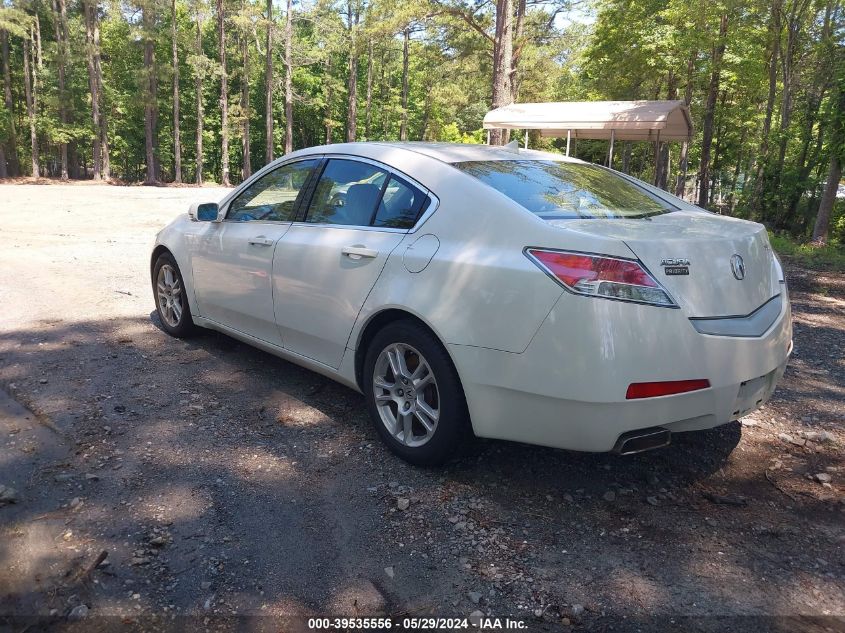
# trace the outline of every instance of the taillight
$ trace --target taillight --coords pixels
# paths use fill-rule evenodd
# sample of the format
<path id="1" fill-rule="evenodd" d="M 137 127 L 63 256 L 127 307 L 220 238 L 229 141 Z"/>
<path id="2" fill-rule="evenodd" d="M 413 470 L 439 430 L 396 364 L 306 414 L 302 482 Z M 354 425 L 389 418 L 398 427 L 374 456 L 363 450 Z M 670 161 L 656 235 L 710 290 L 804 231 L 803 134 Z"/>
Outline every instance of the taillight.
<path id="1" fill-rule="evenodd" d="M 602 297 L 666 307 L 678 307 L 669 295 L 642 265 L 639 261 L 598 255 L 530 248 L 525 251 L 530 259 L 567 289 L 575 293 L 589 296 Z"/>
<path id="2" fill-rule="evenodd" d="M 706 379 L 695 379 L 693 380 L 667 381 L 636 383 L 629 384 L 626 394 L 626 399 L 634 399 L 649 398 L 690 392 L 710 388 L 710 381 Z"/>

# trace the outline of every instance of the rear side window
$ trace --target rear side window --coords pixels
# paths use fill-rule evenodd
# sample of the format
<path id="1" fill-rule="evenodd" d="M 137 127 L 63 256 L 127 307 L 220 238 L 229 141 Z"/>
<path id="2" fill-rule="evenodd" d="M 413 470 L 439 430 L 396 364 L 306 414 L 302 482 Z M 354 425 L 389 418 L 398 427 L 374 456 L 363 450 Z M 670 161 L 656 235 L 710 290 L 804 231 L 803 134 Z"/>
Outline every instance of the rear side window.
<path id="1" fill-rule="evenodd" d="M 373 226 L 379 227 L 409 229 L 413 227 L 419 217 L 427 198 L 420 190 L 395 176 L 392 176 L 388 182 L 373 222 Z"/>
<path id="2" fill-rule="evenodd" d="M 362 226 L 369 226 L 382 194 L 382 189 L 388 177 L 386 172 L 370 164 L 351 160 L 332 159 L 327 164 L 319 180 L 306 216 L 306 222 L 315 223 Z"/>
<path id="3" fill-rule="evenodd" d="M 660 214 L 675 210 L 672 206 L 610 171 L 594 165 L 542 160 L 499 160 L 495 161 L 477 161 L 454 163 L 455 167 L 489 185 L 540 217 L 547 220 L 582 218 L 637 218 Z"/>
<path id="4" fill-rule="evenodd" d="M 427 200 L 427 196 L 408 182 L 369 163 L 343 159 L 330 159 L 327 164 L 316 186 L 305 220 L 310 223 L 409 229 L 414 226 Z"/>

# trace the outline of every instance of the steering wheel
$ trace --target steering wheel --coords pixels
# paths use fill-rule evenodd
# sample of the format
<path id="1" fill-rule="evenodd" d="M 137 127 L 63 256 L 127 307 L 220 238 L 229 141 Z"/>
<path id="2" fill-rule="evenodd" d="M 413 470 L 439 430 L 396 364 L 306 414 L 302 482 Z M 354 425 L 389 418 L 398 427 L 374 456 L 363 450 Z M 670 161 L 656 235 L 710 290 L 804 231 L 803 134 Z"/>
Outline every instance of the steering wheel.
<path id="1" fill-rule="evenodd" d="M 332 207 L 337 208 L 345 206 L 346 198 L 346 192 L 339 192 L 332 196 L 329 202 L 329 206 Z"/>

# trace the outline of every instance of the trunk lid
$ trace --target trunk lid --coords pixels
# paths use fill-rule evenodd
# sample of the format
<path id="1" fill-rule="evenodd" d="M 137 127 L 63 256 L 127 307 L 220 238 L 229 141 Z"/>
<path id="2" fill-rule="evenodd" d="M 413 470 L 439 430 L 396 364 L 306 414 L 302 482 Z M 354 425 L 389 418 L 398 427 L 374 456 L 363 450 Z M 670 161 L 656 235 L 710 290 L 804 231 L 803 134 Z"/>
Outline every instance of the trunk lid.
<path id="1" fill-rule="evenodd" d="M 646 218 L 620 219 L 555 220 L 548 223 L 564 230 L 622 240 L 690 317 L 741 316 L 752 312 L 777 293 L 777 281 L 774 277 L 773 255 L 764 226 L 755 223 L 698 211 L 679 211 Z M 733 268 L 742 268 L 735 276 Z M 734 256 L 742 258 L 741 264 Z"/>

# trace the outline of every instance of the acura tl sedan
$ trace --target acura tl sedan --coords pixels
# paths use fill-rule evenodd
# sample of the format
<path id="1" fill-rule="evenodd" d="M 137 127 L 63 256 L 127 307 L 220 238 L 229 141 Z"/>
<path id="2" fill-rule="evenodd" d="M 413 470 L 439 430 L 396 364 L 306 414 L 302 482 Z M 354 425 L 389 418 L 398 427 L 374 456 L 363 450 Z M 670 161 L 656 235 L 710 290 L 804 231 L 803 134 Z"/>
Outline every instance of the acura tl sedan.
<path id="1" fill-rule="evenodd" d="M 217 203 L 196 204 L 158 234 L 151 260 L 152 285 L 160 324 L 172 336 L 187 336 L 198 327 L 215 329 L 363 392 L 375 428 L 394 453 L 415 464 L 440 464 L 471 435 L 577 450 L 633 453 L 669 444 L 671 433 L 710 428 L 739 418 L 767 401 L 783 373 L 793 345 L 790 308 L 783 272 L 762 225 L 709 213 L 629 176 L 560 155 L 502 147 L 429 143 L 367 142 L 314 147 L 294 152 L 268 165 Z"/>

